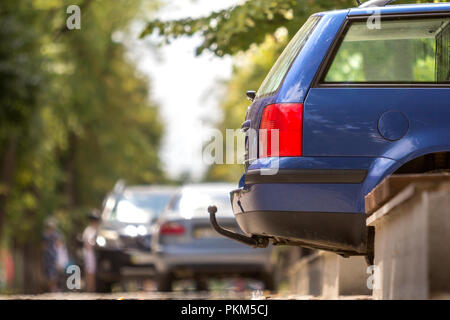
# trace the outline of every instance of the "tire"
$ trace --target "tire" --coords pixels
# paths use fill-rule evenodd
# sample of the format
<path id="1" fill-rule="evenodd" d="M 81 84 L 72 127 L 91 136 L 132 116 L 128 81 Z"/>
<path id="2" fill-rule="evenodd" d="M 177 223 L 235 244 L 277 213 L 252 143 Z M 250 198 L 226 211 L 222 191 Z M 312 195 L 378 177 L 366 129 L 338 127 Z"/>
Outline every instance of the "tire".
<path id="1" fill-rule="evenodd" d="M 161 292 L 171 292 L 173 288 L 172 289 L 173 281 L 173 277 L 170 273 L 168 274 L 160 274 L 158 275 L 156 280 L 157 290 Z"/>

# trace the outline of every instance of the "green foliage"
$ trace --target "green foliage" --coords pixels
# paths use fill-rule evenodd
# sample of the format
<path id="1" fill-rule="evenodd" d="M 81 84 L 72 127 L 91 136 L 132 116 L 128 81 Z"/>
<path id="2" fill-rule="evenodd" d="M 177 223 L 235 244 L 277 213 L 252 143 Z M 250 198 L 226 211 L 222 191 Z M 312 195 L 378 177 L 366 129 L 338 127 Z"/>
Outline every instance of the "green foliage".
<path id="1" fill-rule="evenodd" d="M 208 16 L 195 19 L 189 18 L 167 21 L 157 19 L 149 21 L 140 36 L 145 37 L 153 33 L 160 36 L 162 45 L 182 36 L 191 36 L 198 33 L 204 40 L 195 52 L 200 55 L 206 49 L 213 52 L 219 57 L 227 54 L 234 55 L 239 52 L 249 49 L 253 44 L 260 45 L 265 41 L 266 35 L 272 34 L 281 27 L 287 28 L 291 38 L 311 14 L 328 10 L 356 7 L 356 0 L 249 0 L 230 8 L 214 12 Z M 397 0 L 395 4 L 429 2 L 421 0 Z"/>
<path id="2" fill-rule="evenodd" d="M 151 20 L 140 35 L 144 37 L 155 32 L 163 38 L 163 43 L 167 43 L 181 36 L 191 36 L 199 33 L 203 39 L 202 44 L 196 50 L 197 54 L 201 54 L 206 48 L 219 56 L 227 54 L 233 55 L 241 51 L 245 51 L 253 44 L 259 45 L 265 41 L 266 35 L 273 34 L 279 27 L 286 27 L 291 37 L 296 32 L 311 13 L 320 11 L 354 6 L 355 2 L 351 0 L 326 1 L 322 0 L 251 0 L 230 8 L 215 12 L 208 16 L 196 19 L 188 18 L 170 21 Z"/>
<path id="3" fill-rule="evenodd" d="M 142 38 L 156 30 L 159 34 L 164 36 L 168 42 L 171 38 L 176 38 L 183 35 L 192 35 L 196 33 L 200 33 L 205 41 L 196 49 L 199 55 L 204 49 L 208 49 L 220 56 L 227 54 L 234 54 L 239 51 L 247 49 L 253 43 L 260 43 L 264 40 L 265 34 L 272 33 L 279 27 L 284 25 L 292 19 L 293 13 L 292 7 L 295 7 L 296 0 L 271 1 L 261 0 L 255 0 L 246 2 L 242 5 L 212 13 L 209 17 L 194 19 L 189 18 L 165 22 L 158 20 L 150 21 L 141 35 Z"/>
<path id="4" fill-rule="evenodd" d="M 48 1 L 38 0 L 0 1 L 0 167 L 0 234 L 11 243 L 18 245 L 39 239 L 43 222 L 48 215 L 55 215 L 62 229 L 72 236 L 82 230 L 88 210 L 100 206 L 102 198 L 120 177 L 130 183 L 152 183 L 165 181 L 158 154 L 163 128 L 156 105 L 150 100 L 148 80 L 138 73 L 133 62 L 128 59 L 123 44 L 113 41 L 112 34 L 118 30 L 125 30 L 130 22 L 141 10 L 141 1 L 130 0 L 110 1 L 77 1 L 82 9 L 81 30 L 65 30 L 66 8 L 74 1 L 58 0 Z M 8 155 L 12 155 L 13 161 L 8 163 Z M 9 172 L 12 178 L 8 180 L 5 172 Z"/>

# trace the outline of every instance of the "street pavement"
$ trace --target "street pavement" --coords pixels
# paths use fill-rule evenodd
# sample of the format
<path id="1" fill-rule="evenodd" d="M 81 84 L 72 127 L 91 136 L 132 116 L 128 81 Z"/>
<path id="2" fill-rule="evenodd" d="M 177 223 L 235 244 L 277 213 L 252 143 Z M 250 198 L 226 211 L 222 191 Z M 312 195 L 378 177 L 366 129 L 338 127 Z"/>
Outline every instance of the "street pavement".
<path id="1" fill-rule="evenodd" d="M 71 292 L 57 293 L 48 293 L 36 295 L 6 295 L 0 296 L 0 300 L 89 300 L 280 300 L 320 300 L 321 297 L 294 295 L 287 292 L 272 293 L 267 291 L 257 291 L 233 292 L 235 291 L 221 292 L 187 292 L 183 291 L 167 293 L 155 292 L 121 292 L 108 294 L 92 293 Z M 369 300 L 370 296 L 343 296 L 338 299 L 347 300 Z"/>

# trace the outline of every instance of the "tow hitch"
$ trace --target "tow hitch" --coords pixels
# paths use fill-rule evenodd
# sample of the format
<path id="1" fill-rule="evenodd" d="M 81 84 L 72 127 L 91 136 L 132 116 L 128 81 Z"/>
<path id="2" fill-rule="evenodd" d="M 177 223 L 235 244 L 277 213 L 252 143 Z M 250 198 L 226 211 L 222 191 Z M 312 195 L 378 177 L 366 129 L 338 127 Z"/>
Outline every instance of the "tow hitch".
<path id="1" fill-rule="evenodd" d="M 264 248 L 268 246 L 269 241 L 267 238 L 256 236 L 249 237 L 221 227 L 217 222 L 215 215 L 217 211 L 217 207 L 214 205 L 208 206 L 208 211 L 210 215 L 210 221 L 214 229 L 220 234 L 231 239 L 235 240 L 247 245 L 257 248 Z"/>

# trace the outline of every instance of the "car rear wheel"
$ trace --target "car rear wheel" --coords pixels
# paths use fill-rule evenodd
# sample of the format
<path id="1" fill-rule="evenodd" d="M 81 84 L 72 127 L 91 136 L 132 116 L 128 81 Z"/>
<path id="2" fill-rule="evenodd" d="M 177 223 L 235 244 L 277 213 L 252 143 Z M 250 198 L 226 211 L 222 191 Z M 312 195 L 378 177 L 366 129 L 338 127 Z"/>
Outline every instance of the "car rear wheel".
<path id="1" fill-rule="evenodd" d="M 168 292 L 172 291 L 173 277 L 170 273 L 166 274 L 160 274 L 158 275 L 156 280 L 157 284 L 157 290 L 163 292 Z"/>

